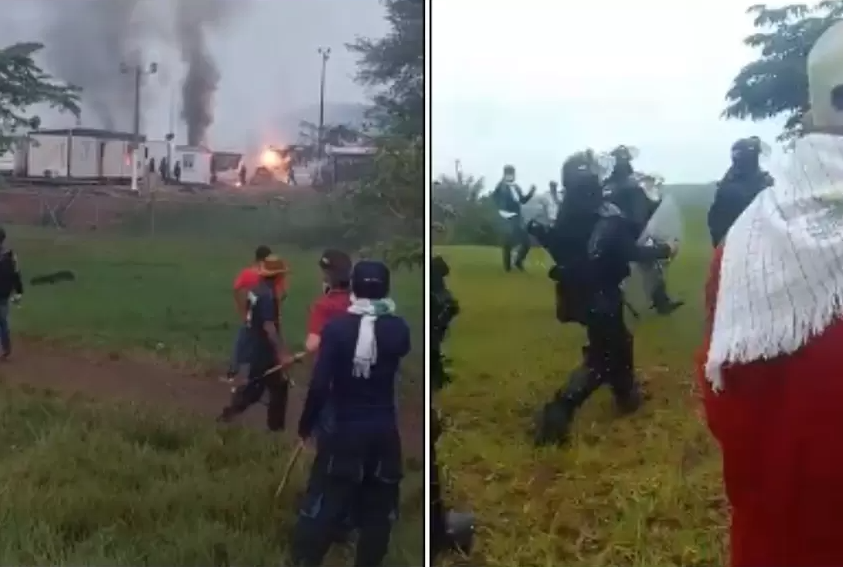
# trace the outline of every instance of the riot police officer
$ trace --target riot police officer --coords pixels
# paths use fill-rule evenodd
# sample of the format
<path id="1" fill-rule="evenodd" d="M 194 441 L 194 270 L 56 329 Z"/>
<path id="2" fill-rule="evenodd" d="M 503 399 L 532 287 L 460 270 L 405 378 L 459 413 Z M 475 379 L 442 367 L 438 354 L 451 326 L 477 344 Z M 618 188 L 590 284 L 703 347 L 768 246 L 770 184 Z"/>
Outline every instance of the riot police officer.
<path id="1" fill-rule="evenodd" d="M 736 140 L 731 149 L 731 165 L 722 179 L 718 182 L 714 200 L 708 212 L 708 225 L 713 246 L 717 247 L 722 241 L 731 226 L 760 192 L 774 183 L 772 177 L 760 167 L 761 141 L 757 136 Z"/>
<path id="2" fill-rule="evenodd" d="M 634 224 L 637 237 L 641 235 L 653 214 L 660 205 L 660 201 L 651 199 L 636 178 L 632 163 L 632 151 L 627 146 L 618 146 L 610 154 L 614 160 L 614 167 L 604 186 L 604 193 L 609 201 L 618 207 L 627 219 Z M 643 261 L 636 263 L 642 277 L 645 293 L 650 300 L 653 308 L 658 314 L 667 315 L 685 304 L 681 301 L 675 301 L 669 296 L 663 270 L 658 262 Z"/>
<path id="3" fill-rule="evenodd" d="M 441 421 L 437 411 L 431 410 L 431 441 L 430 464 L 431 533 L 432 555 L 452 549 L 468 554 L 473 543 L 474 525 L 474 514 L 447 511 L 442 500 L 440 474 L 436 453 L 436 444 L 442 432 Z M 434 390 L 439 390 L 450 381 L 444 363 L 444 358 L 441 347 L 450 324 L 459 312 L 459 306 L 447 288 L 445 280 L 449 273 L 449 267 L 442 257 L 436 255 L 431 262 L 431 385 Z"/>
<path id="4" fill-rule="evenodd" d="M 529 225 L 529 230 L 548 251 L 555 264 L 548 274 L 556 286 L 556 315 L 561 323 L 574 322 L 586 327 L 588 340 L 583 364 L 571 374 L 568 384 L 544 408 L 537 419 L 535 440 L 538 445 L 564 442 L 568 436 L 574 413 L 603 383 L 611 387 L 618 409 L 625 413 L 635 412 L 641 404 L 641 398 L 633 367 L 633 339 L 624 322 L 622 282 L 630 273 L 630 262 L 648 262 L 667 259 L 676 252 L 671 245 L 659 243 L 644 245 L 638 244 L 639 226 L 616 206 L 604 200 L 596 155 L 591 150 L 575 154 L 565 161 L 562 173 L 566 196 L 561 204 L 556 222 L 551 229 L 535 222 Z"/>

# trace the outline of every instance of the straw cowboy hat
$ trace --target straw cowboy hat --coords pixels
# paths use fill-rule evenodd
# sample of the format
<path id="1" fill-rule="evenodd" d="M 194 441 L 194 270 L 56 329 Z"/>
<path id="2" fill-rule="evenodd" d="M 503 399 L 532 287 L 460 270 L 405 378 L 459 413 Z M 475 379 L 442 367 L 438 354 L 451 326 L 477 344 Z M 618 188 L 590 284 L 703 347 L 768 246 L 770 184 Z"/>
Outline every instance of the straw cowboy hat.
<path id="1" fill-rule="evenodd" d="M 273 277 L 287 273 L 287 268 L 285 263 L 277 255 L 271 254 L 258 264 L 258 272 L 261 277 Z"/>
<path id="2" fill-rule="evenodd" d="M 803 123 L 807 130 L 833 130 L 843 132 L 843 21 L 834 24 L 820 36 L 808 55 L 807 66 L 810 110 L 804 118 Z"/>

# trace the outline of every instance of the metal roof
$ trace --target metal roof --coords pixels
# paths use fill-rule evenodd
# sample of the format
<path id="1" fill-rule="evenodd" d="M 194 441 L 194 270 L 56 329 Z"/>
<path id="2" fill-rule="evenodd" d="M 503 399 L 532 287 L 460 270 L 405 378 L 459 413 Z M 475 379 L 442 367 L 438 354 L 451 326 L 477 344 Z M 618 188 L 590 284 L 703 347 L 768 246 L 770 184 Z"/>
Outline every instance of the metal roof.
<path id="1" fill-rule="evenodd" d="M 30 133 L 32 135 L 90 137 L 107 140 L 135 141 L 133 140 L 145 141 L 146 137 L 142 135 L 136 137 L 135 135 L 131 133 L 90 128 L 71 128 L 67 129 L 49 129 L 37 130 Z"/>

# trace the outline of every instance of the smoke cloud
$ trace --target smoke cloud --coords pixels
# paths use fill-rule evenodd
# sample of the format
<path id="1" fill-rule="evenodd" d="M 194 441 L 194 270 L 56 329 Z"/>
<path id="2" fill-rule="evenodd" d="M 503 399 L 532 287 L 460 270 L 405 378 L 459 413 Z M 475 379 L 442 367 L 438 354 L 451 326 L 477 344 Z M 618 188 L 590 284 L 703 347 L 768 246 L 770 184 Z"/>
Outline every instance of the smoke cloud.
<path id="1" fill-rule="evenodd" d="M 41 0 L 51 15 L 45 35 L 46 51 L 46 67 L 59 78 L 82 88 L 83 105 L 93 114 L 99 127 L 131 131 L 133 125 L 134 103 L 134 75 L 121 73 L 121 67 L 146 66 L 151 44 L 163 43 L 179 52 L 185 68 L 181 85 L 181 117 L 186 126 L 188 143 L 194 145 L 206 143 L 207 133 L 214 119 L 214 97 L 222 77 L 208 45 L 209 34 L 224 28 L 232 18 L 235 4 L 241 13 L 248 0 L 177 0 L 166 2 L 159 0 Z M 167 76 L 178 76 L 167 68 L 175 62 L 157 61 Z M 143 92 L 146 101 L 155 94 L 148 79 Z M 93 121 L 86 115 L 83 119 L 89 124 Z"/>

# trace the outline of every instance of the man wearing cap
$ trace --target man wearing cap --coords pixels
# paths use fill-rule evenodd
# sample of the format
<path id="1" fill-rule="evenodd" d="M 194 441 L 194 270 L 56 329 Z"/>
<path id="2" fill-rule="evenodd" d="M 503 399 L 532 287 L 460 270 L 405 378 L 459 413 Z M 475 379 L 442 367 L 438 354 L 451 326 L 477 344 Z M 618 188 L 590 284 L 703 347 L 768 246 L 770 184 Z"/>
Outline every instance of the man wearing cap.
<path id="1" fill-rule="evenodd" d="M 719 245 L 734 222 L 761 191 L 773 185 L 773 178 L 760 167 L 761 139 L 754 137 L 740 139 L 733 144 L 731 151 L 731 165 L 722 180 L 718 182 L 715 196 L 707 216 L 708 225 L 713 247 Z"/>
<path id="2" fill-rule="evenodd" d="M 510 272 L 513 264 L 512 253 L 517 247 L 517 252 L 514 262 L 516 268 L 523 271 L 523 264 L 529 252 L 531 245 L 530 237 L 526 231 L 522 213 L 522 206 L 531 200 L 537 188 L 532 186 L 526 196 L 515 182 L 515 167 L 507 164 L 504 168 L 504 176 L 493 191 L 493 198 L 505 225 L 505 233 L 502 251 L 505 271 Z"/>
<path id="3" fill-rule="evenodd" d="M 835 22 L 820 36 L 807 55 L 809 113 L 791 151 L 771 171 L 775 184 L 757 194 L 729 228 L 715 250 L 706 292 L 707 328 L 698 363 L 698 375 L 709 426 L 721 449 L 725 492 L 730 502 L 730 567 L 786 566 L 809 567 L 843 565 L 843 453 L 839 449 L 843 425 L 843 208 L 841 204 L 843 177 L 843 22 Z"/>
<path id="4" fill-rule="evenodd" d="M 239 314 L 244 322 L 238 329 L 230 363 L 226 376 L 227 381 L 231 381 L 239 374 L 241 367 L 247 363 L 249 346 L 247 317 L 249 312 L 248 292 L 261 284 L 260 265 L 271 253 L 270 247 L 261 244 L 255 249 L 254 263 L 241 271 L 237 276 L 233 285 L 235 304 Z M 279 311 L 278 315 L 280 318 L 280 304 L 286 297 L 287 283 L 286 278 L 287 268 L 285 264 L 284 269 L 273 281 L 276 295 L 279 300 Z"/>
<path id="5" fill-rule="evenodd" d="M 282 340 L 278 315 L 280 299 L 277 294 L 275 284 L 276 278 L 285 272 L 286 266 L 277 256 L 270 254 L 258 265 L 257 270 L 260 280 L 258 284 L 248 292 L 246 297 L 247 311 L 246 317 L 249 373 L 246 383 L 238 387 L 233 391 L 230 403 L 223 411 L 218 420 L 222 422 L 229 422 L 261 399 L 266 390 L 269 394 L 267 413 L 267 426 L 270 431 L 282 431 L 285 426 L 289 383 L 284 379 L 281 369 L 277 367 L 289 361 L 290 357 Z"/>
<path id="6" fill-rule="evenodd" d="M 322 294 L 315 300 L 311 306 L 307 324 L 306 350 L 311 353 L 315 353 L 319 348 L 322 330 L 329 321 L 339 315 L 345 314 L 351 303 L 351 293 L 350 286 L 352 262 L 348 254 L 336 249 L 326 249 L 319 259 L 319 264 L 322 274 Z"/>
<path id="7" fill-rule="evenodd" d="M 347 512 L 350 501 L 357 504 L 359 533 L 354 565 L 358 567 L 380 567 L 386 555 L 392 527 L 398 513 L 400 483 L 403 473 L 401 443 L 398 430 L 395 398 L 396 380 L 400 362 L 410 352 L 410 332 L 406 321 L 394 314 L 395 305 L 389 297 L 390 273 L 384 263 L 363 260 L 354 266 L 351 279 L 353 299 L 346 313 L 327 323 L 323 329 L 315 366 L 299 424 L 299 437 L 306 444 L 319 428 L 323 408 L 330 404 L 336 426 L 320 433 L 306 494 L 300 508 L 292 546 L 292 564 L 296 566 L 317 566 L 321 564 L 332 542 L 334 528 Z"/>

